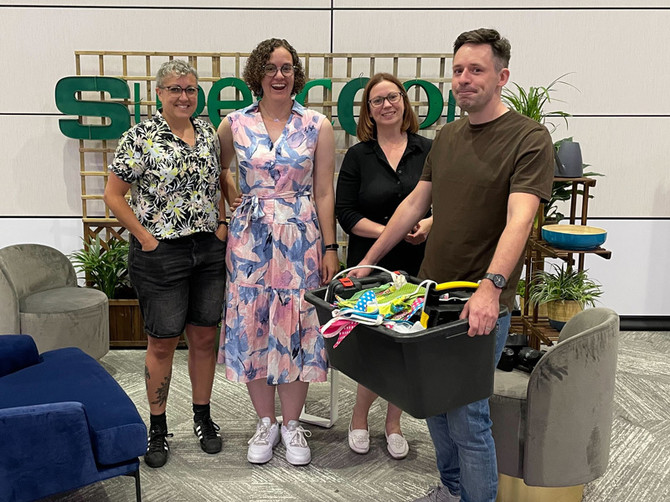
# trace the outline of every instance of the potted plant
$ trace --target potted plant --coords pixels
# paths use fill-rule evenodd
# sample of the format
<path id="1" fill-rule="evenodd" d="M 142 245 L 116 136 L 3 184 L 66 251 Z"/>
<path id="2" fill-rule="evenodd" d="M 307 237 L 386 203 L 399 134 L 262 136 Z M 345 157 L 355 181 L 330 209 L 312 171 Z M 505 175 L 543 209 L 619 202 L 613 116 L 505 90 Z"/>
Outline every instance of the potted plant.
<path id="1" fill-rule="evenodd" d="M 95 239 L 84 240 L 84 245 L 81 250 L 71 253 L 69 257 L 78 272 L 84 272 L 88 285 L 102 291 L 109 297 L 110 347 L 146 347 L 146 337 L 144 333 L 144 324 L 138 302 L 135 296 L 128 277 L 128 241 L 113 239 L 105 243 L 96 235 Z"/>
<path id="2" fill-rule="evenodd" d="M 551 134 L 558 126 L 551 120 L 555 117 L 563 119 L 567 127 L 570 114 L 560 110 L 548 110 L 549 105 L 558 101 L 551 96 L 559 85 L 566 85 L 576 89 L 578 88 L 562 79 L 569 74 L 566 73 L 558 77 L 548 85 L 536 87 L 532 86 L 526 89 L 513 82 L 514 89 L 504 88 L 502 94 L 503 101 L 512 109 L 544 125 L 549 129 Z M 552 192 L 549 200 L 544 207 L 544 219 L 546 223 L 558 223 L 564 218 L 564 214 L 559 211 L 559 203 L 569 200 L 572 195 L 572 184 L 569 182 L 555 181 L 552 187 Z M 554 142 L 554 148 L 557 153 L 564 142 L 573 142 L 573 137 L 568 137 Z M 582 177 L 601 176 L 598 172 L 584 172 Z M 588 168 L 589 164 L 582 164 L 583 168 Z"/>
<path id="3" fill-rule="evenodd" d="M 100 290 L 106 294 L 109 299 L 116 299 L 122 296 L 127 296 L 130 286 L 128 278 L 128 241 L 112 240 L 103 245 L 98 235 L 94 240 L 84 241 L 84 247 L 80 250 L 72 253 L 69 257 L 78 272 L 85 273 L 88 284 L 92 287 Z"/>
<path id="4" fill-rule="evenodd" d="M 551 326 L 560 331 L 565 323 L 573 316 L 588 306 L 595 307 L 595 302 L 602 294 L 601 285 L 589 278 L 586 270 L 581 271 L 570 267 L 559 266 L 552 263 L 552 271 L 541 270 L 535 273 L 531 282 L 529 292 L 529 302 L 533 305 L 547 305 L 547 314 Z"/>

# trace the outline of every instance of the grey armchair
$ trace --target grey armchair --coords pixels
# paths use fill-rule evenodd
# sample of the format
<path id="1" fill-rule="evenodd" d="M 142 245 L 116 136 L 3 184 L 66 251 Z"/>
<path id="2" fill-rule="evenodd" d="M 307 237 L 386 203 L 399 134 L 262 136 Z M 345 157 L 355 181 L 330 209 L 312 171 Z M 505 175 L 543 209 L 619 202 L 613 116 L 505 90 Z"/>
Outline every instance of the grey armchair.
<path id="1" fill-rule="evenodd" d="M 66 347 L 78 347 L 97 360 L 109 351 L 109 325 L 108 300 L 105 294 L 95 289 L 78 287 L 74 268 L 66 256 L 54 248 L 37 244 L 17 244 L 0 249 L 0 334 L 28 334 L 32 336 L 40 352 Z"/>
<path id="2" fill-rule="evenodd" d="M 584 484 L 598 478 L 605 472 L 609 459 L 619 327 L 619 317 L 614 311 L 604 308 L 584 310 L 567 322 L 560 334 L 558 343 L 549 348 L 530 374 L 517 370 L 508 373 L 496 369 L 493 395 L 490 399 L 492 429 L 496 447 L 500 480 L 498 502 L 514 502 L 554 500 L 581 500 Z"/>

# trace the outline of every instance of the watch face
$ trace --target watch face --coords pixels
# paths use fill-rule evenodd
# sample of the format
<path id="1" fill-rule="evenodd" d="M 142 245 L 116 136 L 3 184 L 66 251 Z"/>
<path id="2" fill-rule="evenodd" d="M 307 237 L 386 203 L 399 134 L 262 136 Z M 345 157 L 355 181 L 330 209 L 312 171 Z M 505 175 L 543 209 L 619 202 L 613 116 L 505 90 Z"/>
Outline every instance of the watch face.
<path id="1" fill-rule="evenodd" d="M 505 287 L 506 283 L 506 280 L 504 276 L 500 274 L 490 274 L 490 273 L 485 275 L 485 278 L 487 278 L 491 280 L 497 288 L 501 289 Z"/>

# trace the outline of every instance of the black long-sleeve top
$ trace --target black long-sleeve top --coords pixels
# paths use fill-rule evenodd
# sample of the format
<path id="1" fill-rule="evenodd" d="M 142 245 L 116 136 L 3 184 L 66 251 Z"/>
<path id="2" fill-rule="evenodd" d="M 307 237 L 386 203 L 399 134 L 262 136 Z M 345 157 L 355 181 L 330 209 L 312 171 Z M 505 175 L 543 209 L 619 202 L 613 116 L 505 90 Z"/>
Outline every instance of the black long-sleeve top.
<path id="1" fill-rule="evenodd" d="M 352 229 L 361 219 L 366 218 L 383 225 L 387 224 L 397 207 L 414 188 L 420 179 L 425 159 L 431 146 L 432 141 L 416 134 L 408 133 L 408 140 L 406 148 L 396 170 L 391 167 L 377 141 L 373 140 L 359 143 L 349 148 L 345 155 L 338 177 L 335 210 L 340 225 L 349 236 L 349 243 L 347 255 L 347 267 L 355 266 L 361 261 L 376 239 L 362 237 L 352 233 Z M 417 274 L 424 254 L 425 244 L 414 245 L 402 240 L 379 262 L 380 266 L 392 270 L 403 270 L 413 275 Z M 425 217 L 431 216 L 429 211 Z"/>

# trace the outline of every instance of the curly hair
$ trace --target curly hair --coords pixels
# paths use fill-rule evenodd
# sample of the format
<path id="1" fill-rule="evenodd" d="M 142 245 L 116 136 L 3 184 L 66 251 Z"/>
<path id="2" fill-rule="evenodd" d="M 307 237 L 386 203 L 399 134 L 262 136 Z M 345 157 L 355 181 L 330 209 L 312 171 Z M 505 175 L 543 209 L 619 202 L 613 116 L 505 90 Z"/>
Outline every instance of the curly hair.
<path id="1" fill-rule="evenodd" d="M 243 78 L 245 82 L 254 95 L 260 98 L 263 94 L 262 85 L 262 81 L 265 76 L 265 72 L 264 68 L 270 58 L 273 51 L 277 48 L 281 47 L 287 50 L 291 54 L 294 68 L 294 83 L 292 91 L 292 95 L 298 94 L 303 89 L 306 82 L 306 78 L 302 64 L 296 51 L 286 39 L 270 38 L 259 43 L 247 59 L 243 73 Z"/>
<path id="2" fill-rule="evenodd" d="M 480 28 L 479 29 L 461 33 L 454 42 L 454 48 L 453 50 L 454 56 L 463 44 L 483 44 L 490 45 L 494 57 L 496 72 L 508 67 L 511 54 L 511 44 L 506 38 L 502 37 L 496 29 Z"/>
<path id="3" fill-rule="evenodd" d="M 404 105 L 403 121 L 400 128 L 404 132 L 416 133 L 419 128 L 418 119 L 414 111 L 411 107 L 407 93 L 401 82 L 393 75 L 389 73 L 377 73 L 371 77 L 364 89 L 363 94 L 359 120 L 357 127 L 357 136 L 360 141 L 369 141 L 377 138 L 376 124 L 370 115 L 369 105 L 368 101 L 371 90 L 374 86 L 383 81 L 388 81 L 396 85 L 398 89 L 402 94 L 402 98 Z"/>
<path id="4" fill-rule="evenodd" d="M 174 76 L 178 77 L 190 74 L 194 76 L 198 81 L 198 74 L 194 67 L 185 61 L 179 59 L 175 59 L 163 63 L 158 70 L 156 76 L 156 85 L 159 87 L 163 87 L 166 79 Z"/>

